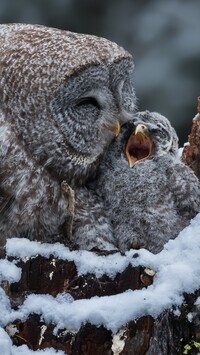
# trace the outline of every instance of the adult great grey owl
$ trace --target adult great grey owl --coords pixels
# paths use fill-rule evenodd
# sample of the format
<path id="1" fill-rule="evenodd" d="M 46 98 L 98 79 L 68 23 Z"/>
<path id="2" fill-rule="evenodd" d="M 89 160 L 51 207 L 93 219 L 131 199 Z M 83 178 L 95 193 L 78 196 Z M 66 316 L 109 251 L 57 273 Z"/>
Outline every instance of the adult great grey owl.
<path id="1" fill-rule="evenodd" d="M 107 211 L 107 216 L 112 222 L 114 237 L 109 240 L 123 252 L 131 248 L 138 248 L 143 247 L 155 253 L 159 252 L 167 241 L 176 237 L 181 230 L 188 225 L 190 221 L 200 210 L 200 182 L 191 169 L 180 161 L 177 156 L 178 148 L 178 139 L 175 131 L 168 120 L 159 114 L 146 111 L 137 114 L 134 119 L 123 126 L 120 136 L 112 143 L 99 169 L 98 178 L 91 185 L 103 200 Z"/>
<path id="2" fill-rule="evenodd" d="M 78 186 L 84 186 L 88 178 L 93 175 L 104 153 L 122 124 L 129 120 L 133 112 L 135 104 L 135 96 L 132 84 L 133 59 L 131 55 L 116 44 L 102 38 L 59 30 L 36 25 L 14 24 L 0 25 L 0 176 L 0 246 L 3 246 L 7 237 L 18 236 L 26 236 L 32 239 L 57 240 L 58 234 L 65 242 L 68 219 L 71 215 L 69 201 L 69 184 L 74 190 Z M 65 181 L 64 187 L 60 185 Z"/>

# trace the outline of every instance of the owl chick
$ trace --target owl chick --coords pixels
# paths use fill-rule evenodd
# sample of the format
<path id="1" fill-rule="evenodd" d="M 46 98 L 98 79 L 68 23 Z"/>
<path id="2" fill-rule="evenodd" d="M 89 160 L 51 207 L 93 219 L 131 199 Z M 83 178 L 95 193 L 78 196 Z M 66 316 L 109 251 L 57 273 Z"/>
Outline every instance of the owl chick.
<path id="1" fill-rule="evenodd" d="M 61 187 L 62 180 L 74 189 L 85 184 L 88 178 L 93 176 L 104 153 L 119 130 L 121 125 L 130 119 L 135 107 L 135 96 L 132 83 L 133 61 L 131 55 L 116 44 L 102 38 L 49 28 L 43 26 L 19 24 L 0 25 L 0 165 L 0 246 L 4 245 L 6 238 L 14 236 L 26 236 L 32 239 L 38 238 L 51 241 L 58 236 L 66 223 L 66 219 L 71 219 L 68 196 Z M 64 231 L 63 238 L 67 237 Z"/>
<path id="2" fill-rule="evenodd" d="M 135 119 L 124 126 L 121 134 L 110 147 L 99 169 L 98 177 L 92 185 L 104 201 L 108 216 L 112 222 L 113 231 L 116 244 L 123 253 L 132 247 L 137 248 L 143 247 L 154 253 L 160 252 L 167 241 L 176 237 L 181 230 L 188 225 L 190 221 L 200 210 L 200 185 L 199 181 L 191 169 L 180 161 L 177 156 L 178 146 L 178 139 L 175 131 L 168 120 L 159 114 L 146 111 L 139 113 Z"/>

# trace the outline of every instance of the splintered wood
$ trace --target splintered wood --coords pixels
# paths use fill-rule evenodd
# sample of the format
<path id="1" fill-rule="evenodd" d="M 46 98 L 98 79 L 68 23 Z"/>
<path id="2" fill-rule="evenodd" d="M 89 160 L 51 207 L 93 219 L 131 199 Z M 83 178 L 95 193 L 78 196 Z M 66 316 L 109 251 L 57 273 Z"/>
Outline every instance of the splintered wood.
<path id="1" fill-rule="evenodd" d="M 197 109 L 198 113 L 197 114 L 194 118 L 193 120 L 191 132 L 189 136 L 188 137 L 188 142 L 189 144 L 185 146 L 182 155 L 182 161 L 190 167 L 195 173 L 200 180 L 200 95 L 198 98 L 198 104 Z"/>

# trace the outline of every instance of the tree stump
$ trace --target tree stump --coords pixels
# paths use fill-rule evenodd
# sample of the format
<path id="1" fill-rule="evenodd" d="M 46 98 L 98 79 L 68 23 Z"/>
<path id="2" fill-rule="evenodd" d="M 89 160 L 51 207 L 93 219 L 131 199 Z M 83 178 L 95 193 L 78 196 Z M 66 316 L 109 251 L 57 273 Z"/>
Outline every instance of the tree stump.
<path id="1" fill-rule="evenodd" d="M 38 256 L 25 261 L 19 260 L 17 264 L 22 270 L 22 275 L 19 282 L 11 284 L 9 288 L 4 288 L 9 296 L 13 309 L 22 304 L 25 298 L 29 294 L 49 294 L 55 297 L 59 293 L 65 292 L 71 295 L 75 300 L 97 296 L 113 295 L 130 289 L 134 290 L 146 287 L 144 282 L 149 284 L 152 282 L 151 277 L 146 276 L 145 282 L 143 278 L 145 274 L 143 267 L 133 267 L 130 265 L 121 273 L 112 279 L 105 275 L 99 278 L 92 274 L 88 274 L 84 276 L 78 276 L 74 262 L 70 262 L 56 259 Z M 18 345 L 27 344 L 32 350 L 43 349 L 50 347 L 65 351 L 68 355 L 72 354 L 82 355 L 94 355 L 92 354 L 106 355 L 114 354 L 113 350 L 121 345 L 122 354 L 129 354 L 130 352 L 136 354 L 145 354 L 147 350 L 153 326 L 153 318 L 149 316 L 143 317 L 135 322 L 131 322 L 124 327 L 118 335 L 114 335 L 103 326 L 97 327 L 88 323 L 82 326 L 79 331 L 73 333 L 65 329 L 58 332 L 57 336 L 53 335 L 53 325 L 44 323 L 38 315 L 30 315 L 26 321 L 17 320 L 8 326 L 6 330 L 15 326 L 19 331 L 13 335 L 13 344 Z"/>
<path id="2" fill-rule="evenodd" d="M 191 132 L 188 138 L 189 145 L 185 145 L 182 155 L 182 161 L 190 167 L 195 173 L 200 180 L 200 97 L 198 97 L 198 104 L 197 108 L 198 112 L 196 116 L 193 120 L 193 122 Z"/>

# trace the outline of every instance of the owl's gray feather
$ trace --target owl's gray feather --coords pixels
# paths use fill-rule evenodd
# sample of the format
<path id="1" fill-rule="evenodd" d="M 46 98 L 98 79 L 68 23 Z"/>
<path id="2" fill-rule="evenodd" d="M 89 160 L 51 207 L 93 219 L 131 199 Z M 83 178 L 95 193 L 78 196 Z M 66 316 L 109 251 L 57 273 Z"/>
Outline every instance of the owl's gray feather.
<path id="1" fill-rule="evenodd" d="M 92 189 L 85 187 L 81 187 L 76 192 L 76 196 L 75 211 L 73 221 L 73 241 L 80 249 L 93 250 L 91 249 L 106 250 L 117 250 L 115 239 L 111 222 L 105 208 L 102 198 L 97 195 Z"/>
<path id="2" fill-rule="evenodd" d="M 35 239 L 41 235 L 44 240 L 53 240 L 54 236 L 59 235 L 68 218 L 69 202 L 61 187 L 63 180 L 74 189 L 80 186 L 84 186 L 88 178 L 94 175 L 103 155 L 115 136 L 114 130 L 118 121 L 121 125 L 130 119 L 135 107 L 135 96 L 132 84 L 133 61 L 131 55 L 116 44 L 104 39 L 93 36 L 73 33 L 35 25 L 12 24 L 10 25 L 0 25 L 0 178 L 0 232 L 1 237 L 0 244 L 3 245 L 6 237 L 19 236 L 23 235 Z M 61 238 L 66 239 L 65 232 Z"/>
<path id="3" fill-rule="evenodd" d="M 107 211 L 107 217 L 111 220 L 114 234 L 115 244 L 123 252 L 133 247 L 144 247 L 153 252 L 159 252 L 168 240 L 176 237 L 181 230 L 188 225 L 190 221 L 200 210 L 200 185 L 199 181 L 191 169 L 180 162 L 177 156 L 178 146 L 178 139 L 176 134 L 169 121 L 164 117 L 156 113 L 151 113 L 147 111 L 139 114 L 133 121 L 128 123 L 122 127 L 122 133 L 111 145 L 100 167 L 98 177 L 91 185 L 103 200 Z M 148 159 L 139 161 L 134 164 L 133 168 L 130 169 L 125 150 L 128 139 L 138 124 L 145 125 L 148 129 L 150 138 L 153 142 L 153 149 L 151 155 Z"/>

